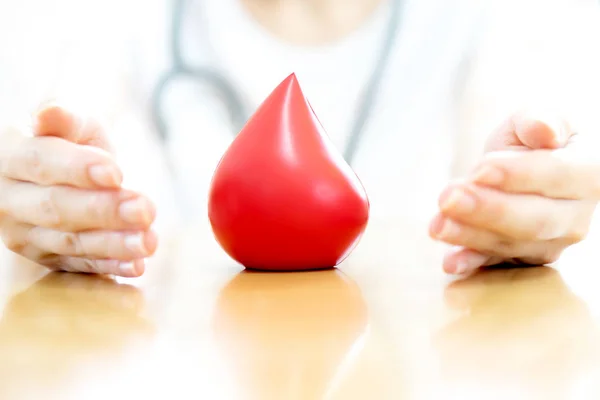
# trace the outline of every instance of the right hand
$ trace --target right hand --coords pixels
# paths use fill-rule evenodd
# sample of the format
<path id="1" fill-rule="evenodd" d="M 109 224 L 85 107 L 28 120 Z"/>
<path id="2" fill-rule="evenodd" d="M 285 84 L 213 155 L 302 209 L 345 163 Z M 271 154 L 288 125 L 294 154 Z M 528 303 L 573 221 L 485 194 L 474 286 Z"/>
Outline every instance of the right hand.
<path id="1" fill-rule="evenodd" d="M 145 268 L 144 259 L 152 255 L 157 247 L 157 236 L 149 229 L 155 218 L 155 209 L 150 200 L 139 194 L 121 188 L 122 174 L 111 155 L 106 137 L 98 123 L 82 119 L 65 109 L 50 105 L 37 114 L 32 137 L 28 137 L 13 127 L 0 132 L 0 235 L 8 249 L 50 269 L 74 272 L 108 274 L 126 277 L 142 276 Z"/>

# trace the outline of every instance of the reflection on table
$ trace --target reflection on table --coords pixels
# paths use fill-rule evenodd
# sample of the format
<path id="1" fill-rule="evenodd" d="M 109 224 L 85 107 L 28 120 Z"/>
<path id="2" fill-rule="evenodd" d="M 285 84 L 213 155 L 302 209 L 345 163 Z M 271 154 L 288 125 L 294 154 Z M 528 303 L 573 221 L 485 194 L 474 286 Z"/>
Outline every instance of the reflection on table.
<path id="1" fill-rule="evenodd" d="M 598 379 L 600 333 L 584 302 L 572 292 L 555 269 L 546 267 L 520 269 L 494 269 L 482 272 L 470 278 L 452 283 L 445 289 L 446 303 L 449 309 L 460 311 L 460 316 L 435 333 L 433 344 L 440 357 L 443 386 L 446 393 L 460 394 L 461 398 L 512 399 L 563 399 L 600 398 L 600 386 L 590 387 L 590 372 Z M 588 392 L 583 398 L 583 392 Z"/>
<path id="2" fill-rule="evenodd" d="M 231 367 L 237 383 L 254 399 L 324 399 L 337 398 L 350 375 L 364 361 L 361 356 L 370 337 L 368 311 L 358 286 L 338 270 L 282 274 L 251 272 L 243 272 L 236 276 L 220 293 L 215 314 L 214 327 L 218 344 Z M 374 385 L 370 388 L 376 393 L 379 388 Z"/>
<path id="3" fill-rule="evenodd" d="M 442 275 L 440 247 L 408 223 L 370 227 L 357 251 L 339 269 L 299 273 L 245 272 L 222 252 L 206 228 L 184 232 L 151 261 L 146 276 L 130 280 L 52 272 L 24 262 L 2 262 L 0 300 L 3 307 L 0 319 L 0 396 L 1 400 L 158 398 L 355 400 L 506 399 L 517 400 L 600 399 L 600 337 L 598 329 L 600 314 L 600 280 L 594 250 L 574 252 L 556 267 L 490 269 L 460 280 Z"/>
<path id="4" fill-rule="evenodd" d="M 38 393 L 43 390 L 50 393 L 75 376 L 81 374 L 86 367 L 93 367 L 89 362 L 107 364 L 118 363 L 120 354 L 135 340 L 152 337 L 153 325 L 138 314 L 143 308 L 143 294 L 136 287 L 117 283 L 109 278 L 56 272 L 52 272 L 9 300 L 0 319 L 0 374 L 2 381 L 0 388 L 0 398 L 28 398 L 31 392 Z M 98 375 L 98 369 L 89 372 Z"/>

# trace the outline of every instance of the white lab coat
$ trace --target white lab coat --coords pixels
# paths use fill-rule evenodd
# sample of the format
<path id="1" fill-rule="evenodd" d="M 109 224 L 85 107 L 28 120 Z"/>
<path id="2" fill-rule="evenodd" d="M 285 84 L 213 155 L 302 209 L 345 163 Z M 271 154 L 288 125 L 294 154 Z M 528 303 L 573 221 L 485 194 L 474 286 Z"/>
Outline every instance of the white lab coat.
<path id="1" fill-rule="evenodd" d="M 482 149 L 483 140 L 502 118 L 522 107 L 543 106 L 551 99 L 552 106 L 571 106 L 583 120 L 597 106 L 598 70 L 598 15 L 596 2 L 568 0 L 541 1 L 405 0 L 398 37 L 373 114 L 366 127 L 353 167 L 367 188 L 375 219 L 416 218 L 425 222 L 434 211 L 438 194 L 449 178 L 472 167 Z M 32 111 L 40 100 L 51 97 L 105 119 L 125 175 L 126 184 L 147 193 L 158 205 L 158 225 L 164 227 L 205 219 L 208 186 L 216 163 L 233 138 L 222 104 L 203 87 L 183 81 L 172 86 L 164 100 L 170 135 L 166 145 L 157 140 L 149 114 L 149 98 L 158 77 L 169 68 L 169 0 L 91 1 L 60 0 L 53 3 L 27 0 L 0 5 L 0 25 L 12 33 L 0 35 L 4 58 L 0 70 L 0 120 L 12 121 L 20 113 Z M 382 39 L 387 3 L 363 27 L 344 42 L 312 51 L 287 46 L 270 37 L 241 12 L 236 0 L 194 0 L 184 19 L 184 57 L 193 65 L 211 64 L 226 73 L 253 109 L 289 73 L 296 72 L 309 100 L 337 146 L 343 149 L 360 89 L 374 62 L 375 52 L 370 50 Z M 166 167 L 165 154 L 171 160 L 176 177 L 172 177 Z M 354 48 L 355 62 L 347 61 Z"/>

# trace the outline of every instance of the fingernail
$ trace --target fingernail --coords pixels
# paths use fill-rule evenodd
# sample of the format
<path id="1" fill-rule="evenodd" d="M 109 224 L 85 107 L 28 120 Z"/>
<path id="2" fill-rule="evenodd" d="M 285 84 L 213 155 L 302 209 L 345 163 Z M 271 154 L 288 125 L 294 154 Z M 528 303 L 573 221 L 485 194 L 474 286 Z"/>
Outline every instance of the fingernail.
<path id="1" fill-rule="evenodd" d="M 119 273 L 124 276 L 133 276 L 137 275 L 136 272 L 136 268 L 134 262 L 123 262 L 119 264 Z"/>
<path id="2" fill-rule="evenodd" d="M 124 239 L 125 245 L 128 249 L 140 257 L 146 255 L 148 251 L 145 244 L 145 236 L 142 232 L 138 234 L 134 234 L 126 235 Z"/>
<path id="3" fill-rule="evenodd" d="M 120 173 L 117 168 L 112 166 L 106 165 L 97 165 L 89 167 L 89 176 L 94 182 L 100 186 L 105 187 L 118 187 L 122 182 L 122 177 Z"/>
<path id="4" fill-rule="evenodd" d="M 482 254 L 472 253 L 474 254 L 468 254 L 463 256 L 459 258 L 456 265 L 455 274 L 461 275 L 472 271 L 480 267 L 487 261 L 489 257 Z"/>
<path id="5" fill-rule="evenodd" d="M 128 200 L 122 203 L 119 208 L 119 212 L 122 219 L 126 222 L 132 224 L 149 224 L 152 218 L 151 213 L 150 206 L 147 200 L 143 197 L 139 197 L 132 200 Z"/>
<path id="6" fill-rule="evenodd" d="M 448 238 L 457 235 L 458 225 L 443 216 L 439 215 L 439 216 L 435 218 L 431 225 L 431 232 L 434 237 L 440 239 Z"/>
<path id="7" fill-rule="evenodd" d="M 441 209 L 444 211 L 453 211 L 461 213 L 469 213 L 474 211 L 476 206 L 476 201 L 472 196 L 461 189 L 456 188 L 451 190 L 448 196 L 443 196 L 441 203 Z"/>
<path id="8" fill-rule="evenodd" d="M 119 264 L 119 275 L 126 277 L 138 277 L 142 275 L 144 271 L 144 259 L 139 259 L 131 262 L 123 262 Z"/>
<path id="9" fill-rule="evenodd" d="M 470 268 L 468 263 L 464 260 L 459 260 L 456 265 L 455 274 L 460 275 L 465 274 Z"/>
<path id="10" fill-rule="evenodd" d="M 476 170 L 474 181 L 477 183 L 489 185 L 500 185 L 504 180 L 504 175 L 503 171 L 496 167 L 486 165 Z"/>

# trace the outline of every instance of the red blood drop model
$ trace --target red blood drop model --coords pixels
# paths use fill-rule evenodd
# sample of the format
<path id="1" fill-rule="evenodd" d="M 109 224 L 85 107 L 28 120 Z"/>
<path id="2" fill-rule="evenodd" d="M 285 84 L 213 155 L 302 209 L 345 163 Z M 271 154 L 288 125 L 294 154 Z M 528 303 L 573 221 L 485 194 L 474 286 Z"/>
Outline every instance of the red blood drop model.
<path id="1" fill-rule="evenodd" d="M 293 73 L 281 83 L 261 105 L 229 147 L 218 164 L 211 183 L 208 212 L 215 238 L 228 255 L 248 269 L 284 271 L 324 269 L 335 267 L 347 257 L 358 242 L 367 225 L 369 214 L 369 202 L 365 191 L 357 176 L 331 142 L 302 91 Z"/>

